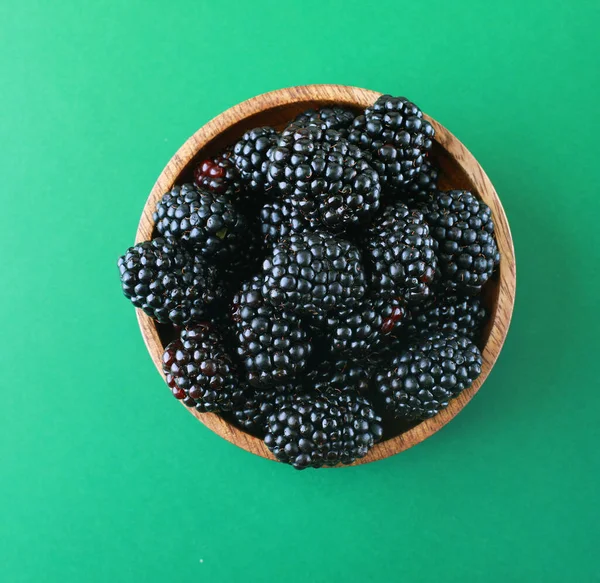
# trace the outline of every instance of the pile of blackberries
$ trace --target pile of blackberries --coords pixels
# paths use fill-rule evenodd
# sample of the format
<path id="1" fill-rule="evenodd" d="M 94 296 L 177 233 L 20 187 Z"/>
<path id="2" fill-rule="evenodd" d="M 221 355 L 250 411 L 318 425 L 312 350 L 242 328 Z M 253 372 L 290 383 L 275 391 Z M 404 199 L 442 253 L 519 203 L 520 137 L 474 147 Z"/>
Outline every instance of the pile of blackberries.
<path id="1" fill-rule="evenodd" d="M 196 164 L 193 183 L 176 185 L 156 204 L 154 238 L 129 249 L 118 261 L 123 291 L 133 304 L 158 322 L 175 327 L 176 339 L 167 346 L 163 360 L 164 373 L 174 396 L 199 412 L 227 412 L 231 421 L 261 437 L 277 458 L 298 468 L 353 463 L 384 436 L 378 406 L 411 423 L 434 416 L 477 378 L 481 371 L 480 336 L 487 314 L 479 296 L 500 261 L 490 209 L 471 192 L 461 190 L 439 191 L 437 185 L 440 172 L 430 154 L 435 131 L 417 106 L 405 99 L 384 95 L 362 113 L 336 107 L 303 112 L 280 131 L 270 127 L 253 128 L 225 152 Z"/>

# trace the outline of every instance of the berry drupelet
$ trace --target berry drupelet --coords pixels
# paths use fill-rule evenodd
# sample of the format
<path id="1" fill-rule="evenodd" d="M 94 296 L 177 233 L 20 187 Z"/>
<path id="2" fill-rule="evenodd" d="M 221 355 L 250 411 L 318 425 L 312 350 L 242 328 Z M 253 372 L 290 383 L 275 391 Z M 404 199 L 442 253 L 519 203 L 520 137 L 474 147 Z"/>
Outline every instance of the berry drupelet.
<path id="1" fill-rule="evenodd" d="M 366 109 L 364 114 L 357 117 L 350 129 L 348 140 L 373 154 L 373 166 L 380 176 L 382 184 L 388 190 L 397 191 L 416 179 L 424 164 L 435 133 L 432 125 L 424 119 L 422 112 L 415 104 L 402 97 L 393 97 L 389 95 L 382 95 L 371 107 Z"/>
<path id="2" fill-rule="evenodd" d="M 431 234 L 437 243 L 437 255 L 446 286 L 451 290 L 460 293 L 478 294 L 482 287 L 490 278 L 500 259 L 496 242 L 494 238 L 494 225 L 489 207 L 468 191 L 460 190 L 452 190 L 441 194 L 424 207 L 426 221 L 430 226 Z"/>
<path id="3" fill-rule="evenodd" d="M 176 186 L 159 200 L 153 217 L 158 231 L 161 235 L 175 238 L 196 253 L 206 258 L 222 259 L 235 253 L 244 243 L 248 228 L 247 220 L 224 194 L 218 194 L 205 189 L 199 189 L 189 183 L 181 186 Z"/>
<path id="4" fill-rule="evenodd" d="M 187 406 L 201 412 L 230 411 L 242 397 L 242 391 L 231 360 L 224 348 L 221 338 L 210 325 L 201 323 L 181 331 L 180 337 L 168 345 L 163 356 L 163 371 L 174 396 Z"/>
<path id="5" fill-rule="evenodd" d="M 403 297 L 408 303 L 420 303 L 432 295 L 432 284 L 436 278 L 437 266 L 437 259 L 434 252 L 435 242 L 430 235 L 429 228 L 422 213 L 417 210 L 410 210 L 404 203 L 397 202 L 386 208 L 367 229 L 365 240 L 366 256 L 370 260 L 372 284 L 376 294 L 383 298 Z"/>
<path id="6" fill-rule="evenodd" d="M 224 293 L 215 267 L 208 265 L 201 256 L 192 256 L 173 239 L 165 238 L 158 238 L 132 246 L 118 261 L 123 293 L 136 307 L 140 308 L 149 316 L 162 323 L 170 323 L 180 326 L 202 319 L 209 319 Z"/>
<path id="7" fill-rule="evenodd" d="M 449 401 L 471 385 L 481 372 L 482 358 L 478 348 L 467 338 L 443 332 L 439 332 L 420 339 L 407 346 L 403 352 L 393 358 L 382 371 L 375 376 L 375 387 L 385 399 L 386 407 L 392 411 L 397 418 L 408 420 L 422 420 L 433 416 L 448 405 Z"/>
<path id="8" fill-rule="evenodd" d="M 237 334 L 238 346 L 237 351 L 246 371 L 249 384 L 255 387 L 264 389 L 284 385 L 289 382 L 305 369 L 311 346 L 297 316 L 289 311 L 276 309 L 264 300 L 262 293 L 262 279 L 258 275 L 245 284 L 233 300 L 232 317 Z"/>
<path id="9" fill-rule="evenodd" d="M 373 445 L 381 439 L 382 433 L 381 418 L 377 416 L 370 402 L 354 391 L 339 391 L 331 390 L 326 392 L 296 396 L 292 401 L 279 408 L 269 416 L 267 423 L 266 445 L 280 461 L 293 465 L 296 469 L 315 468 L 340 464 L 350 464 L 366 455 Z"/>
<path id="10" fill-rule="evenodd" d="M 350 243 L 331 234 L 322 232 L 294 235 L 281 239 L 273 249 L 272 255 L 263 262 L 264 283 L 262 288 L 263 296 L 274 306 L 303 315 L 319 318 L 334 310 L 353 309 L 365 294 L 366 286 L 360 251 Z"/>

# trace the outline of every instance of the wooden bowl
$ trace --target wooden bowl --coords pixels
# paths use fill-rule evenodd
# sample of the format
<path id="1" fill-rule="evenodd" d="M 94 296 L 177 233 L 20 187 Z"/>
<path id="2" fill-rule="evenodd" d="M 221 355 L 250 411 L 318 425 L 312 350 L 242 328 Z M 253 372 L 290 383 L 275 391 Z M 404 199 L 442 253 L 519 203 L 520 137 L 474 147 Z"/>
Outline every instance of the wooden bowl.
<path id="1" fill-rule="evenodd" d="M 507 219 L 494 187 L 476 160 L 460 141 L 436 121 L 426 116 L 436 130 L 435 142 L 431 155 L 441 167 L 442 173 L 440 184 L 443 189 L 454 188 L 471 190 L 492 209 L 501 259 L 499 268 L 492 281 L 487 284 L 484 300 L 490 313 L 490 320 L 480 343 L 483 359 L 482 373 L 472 387 L 450 402 L 449 406 L 434 417 L 417 424 L 407 425 L 385 419 L 384 432 L 386 439 L 373 447 L 367 456 L 355 462 L 362 464 L 386 458 L 405 450 L 429 437 L 452 419 L 470 400 L 479 389 L 489 374 L 499 354 L 506 337 L 513 309 L 516 283 L 515 259 L 512 239 Z M 337 85 L 309 85 L 278 90 L 258 96 L 232 107 L 207 123 L 185 142 L 162 171 L 151 192 L 144 208 L 137 232 L 136 243 L 148 240 L 153 237 L 154 225 L 152 214 L 158 199 L 176 183 L 191 182 L 194 165 L 206 157 L 217 153 L 225 147 L 237 141 L 245 131 L 256 126 L 269 125 L 280 129 L 303 110 L 337 104 L 358 110 L 370 106 L 381 94 L 361 88 Z M 203 413 L 187 409 L 199 420 L 217 434 L 245 450 L 271 460 L 275 459 L 261 439 L 238 428 L 219 414 Z M 169 328 L 158 325 L 138 308 L 137 316 L 145 343 L 155 365 L 162 376 L 161 360 L 165 345 L 169 340 Z"/>

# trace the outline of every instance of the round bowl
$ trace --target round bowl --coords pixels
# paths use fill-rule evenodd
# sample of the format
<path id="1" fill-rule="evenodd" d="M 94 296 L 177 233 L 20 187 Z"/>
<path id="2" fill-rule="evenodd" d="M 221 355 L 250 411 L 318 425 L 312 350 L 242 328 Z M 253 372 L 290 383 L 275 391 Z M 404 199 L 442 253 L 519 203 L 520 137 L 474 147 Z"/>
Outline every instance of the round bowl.
<path id="1" fill-rule="evenodd" d="M 512 239 L 507 218 L 494 187 L 477 161 L 461 142 L 439 123 L 425 115 L 435 128 L 435 142 L 430 155 L 441 168 L 440 188 L 445 189 L 455 188 L 471 190 L 491 208 L 495 224 L 497 241 L 501 256 L 500 265 L 493 279 L 487 284 L 484 297 L 490 316 L 480 342 L 483 359 L 482 373 L 472 386 L 450 402 L 449 406 L 431 419 L 409 425 L 384 419 L 384 440 L 373 447 L 367 456 L 354 463 L 361 464 L 383 459 L 403 451 L 431 436 L 458 414 L 480 388 L 496 362 L 507 334 L 513 310 L 516 282 L 515 258 Z M 371 105 L 381 94 L 370 90 L 342 85 L 308 85 L 278 90 L 254 97 L 227 110 L 202 127 L 182 145 L 158 177 L 143 210 L 136 237 L 136 243 L 152 239 L 154 228 L 153 211 L 159 198 L 177 183 L 191 182 L 194 165 L 200 160 L 217 153 L 240 138 L 244 132 L 256 126 L 269 125 L 280 129 L 303 110 L 336 104 L 358 110 Z M 217 434 L 234 444 L 250 452 L 268 459 L 276 460 L 261 439 L 236 427 L 224 416 L 187 409 L 200 421 Z M 137 315 L 142 335 L 153 362 L 163 377 L 161 362 L 163 352 L 173 330 L 159 325 L 138 308 Z"/>

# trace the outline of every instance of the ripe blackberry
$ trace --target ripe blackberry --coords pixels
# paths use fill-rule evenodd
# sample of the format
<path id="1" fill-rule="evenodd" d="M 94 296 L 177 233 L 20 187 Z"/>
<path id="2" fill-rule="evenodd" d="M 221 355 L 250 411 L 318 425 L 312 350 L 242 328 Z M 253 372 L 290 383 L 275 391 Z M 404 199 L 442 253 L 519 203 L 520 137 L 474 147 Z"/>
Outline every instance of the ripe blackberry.
<path id="1" fill-rule="evenodd" d="M 275 306 L 305 315 L 319 317 L 333 310 L 351 309 L 356 306 L 365 293 L 365 279 L 359 250 L 349 242 L 324 232 L 316 232 L 294 235 L 281 239 L 273 249 L 272 255 L 263 262 L 264 281 L 262 291 L 265 298 Z"/>
<path id="2" fill-rule="evenodd" d="M 317 110 L 311 109 L 298 115 L 292 123 L 301 126 L 316 126 L 323 130 L 331 129 L 347 133 L 347 129 L 352 123 L 356 117 L 353 112 L 338 106 L 328 108 L 322 108 Z"/>
<path id="3" fill-rule="evenodd" d="M 216 194 L 225 194 L 229 200 L 238 200 L 243 192 L 243 188 L 238 171 L 232 160 L 232 152 L 227 150 L 216 157 L 206 159 L 200 162 L 196 167 L 194 171 L 194 183 L 197 188 L 207 190 Z"/>
<path id="4" fill-rule="evenodd" d="M 351 226 L 355 226 L 369 221 L 379 208 L 380 204 L 381 188 L 378 175 L 368 163 L 368 159 L 362 151 L 345 140 L 340 138 L 333 144 L 319 141 L 318 135 L 332 135 L 331 130 L 324 132 L 313 126 L 297 129 L 289 135 L 284 132 L 276 147 L 271 150 L 269 170 L 270 179 L 276 184 L 284 197 L 289 197 L 291 201 L 305 217 L 318 220 L 328 229 L 339 232 Z"/>
<path id="5" fill-rule="evenodd" d="M 353 360 L 340 359 L 324 360 L 318 365 L 307 373 L 304 384 L 309 391 L 325 392 L 331 389 L 342 391 L 345 390 L 353 390 L 363 393 L 367 392 L 369 388 L 371 372 L 370 366 L 366 363 Z"/>
<path id="6" fill-rule="evenodd" d="M 423 164 L 420 171 L 415 178 L 402 189 L 402 196 L 409 208 L 420 208 L 420 204 L 426 204 L 434 199 L 437 195 L 437 186 L 439 174 L 439 170 L 431 161 L 427 160 Z"/>
<path id="7" fill-rule="evenodd" d="M 487 315 L 487 312 L 479 297 L 461 296 L 444 294 L 436 296 L 432 302 L 424 305 L 414 306 L 410 311 L 406 328 L 407 332 L 413 336 L 420 336 L 434 333 L 436 330 L 464 336 L 474 341 L 478 338 Z"/>
<path id="8" fill-rule="evenodd" d="M 296 207 L 294 207 L 289 199 L 275 200 L 264 205 L 260 212 L 261 231 L 265 241 L 270 244 L 274 244 L 282 238 L 308 231 L 314 231 L 317 227 L 316 222 L 304 217 Z"/>
<path id="9" fill-rule="evenodd" d="M 330 391 L 322 393 L 297 396 L 290 402 L 279 408 L 268 417 L 265 443 L 279 461 L 293 465 L 296 469 L 315 468 L 340 464 L 350 464 L 366 455 L 372 446 L 380 440 L 382 435 L 381 417 L 377 416 L 370 402 L 353 391 Z"/>
<path id="10" fill-rule="evenodd" d="M 275 145 L 278 136 L 276 131 L 273 128 L 265 126 L 255 128 L 245 133 L 241 139 L 235 145 L 233 151 L 233 160 L 239 172 L 241 178 L 248 188 L 254 191 L 264 191 L 267 183 L 268 152 Z"/>
<path id="11" fill-rule="evenodd" d="M 234 371 L 232 362 L 225 350 L 220 336 L 208 324 L 198 324 L 181 331 L 180 337 L 168 345 L 163 356 L 163 371 L 174 396 L 187 406 L 201 412 L 230 411 L 242 397 L 242 391 Z"/>
<path id="12" fill-rule="evenodd" d="M 283 393 L 275 390 L 268 390 L 266 391 L 255 391 L 240 403 L 235 406 L 233 413 L 237 424 L 244 429 L 260 433 L 264 435 L 268 417 L 274 412 L 292 401 L 295 393 L 291 391 Z"/>
<path id="13" fill-rule="evenodd" d="M 261 226 L 257 220 L 248 221 L 248 229 L 243 242 L 239 249 L 229 257 L 229 261 L 219 264 L 219 270 L 226 284 L 228 290 L 234 293 L 238 291 L 242 283 L 259 271 L 264 257 L 265 246 L 261 234 Z"/>
<path id="14" fill-rule="evenodd" d="M 437 254 L 442 274 L 449 289 L 461 293 L 477 294 L 489 279 L 499 262 L 500 257 L 494 235 L 494 225 L 489 207 L 468 191 L 460 190 L 452 190 L 441 194 L 425 206 L 425 217 L 430 226 L 431 234 L 437 243 Z"/>
<path id="15" fill-rule="evenodd" d="M 467 338 L 444 332 L 439 332 L 418 340 L 406 347 L 405 351 L 394 357 L 384 370 L 376 376 L 375 383 L 376 388 L 384 397 L 387 408 L 393 411 L 395 417 L 407 420 L 419 420 L 432 417 L 448 405 L 449 401 L 471 385 L 481 372 L 482 359 L 478 348 Z"/>
<path id="16" fill-rule="evenodd" d="M 372 165 L 379 174 L 383 187 L 392 190 L 400 189 L 409 183 L 418 175 L 430 149 L 435 132 L 432 125 L 424 119 L 422 112 L 415 104 L 402 97 L 393 97 L 389 95 L 382 95 L 371 108 L 366 109 L 364 114 L 357 117 L 350 129 L 348 140 L 371 153 L 373 157 Z"/>
<path id="17" fill-rule="evenodd" d="M 262 293 L 262 279 L 258 275 L 245 284 L 233 300 L 232 315 L 237 334 L 238 344 L 238 354 L 245 368 L 250 385 L 259 388 L 267 388 L 288 383 L 306 368 L 306 360 L 311 351 L 311 347 L 296 315 L 288 311 L 275 309 L 272 305 L 264 301 Z"/>
<path id="18" fill-rule="evenodd" d="M 432 295 L 431 285 L 436 277 L 437 261 L 434 251 L 435 242 L 430 235 L 429 228 L 422 213 L 416 209 L 412 211 L 403 203 L 397 202 L 387 207 L 375 220 L 366 232 L 365 245 L 367 256 L 370 260 L 372 284 L 378 295 L 383 298 L 401 297 L 409 303 L 420 303 Z"/>
<path id="19" fill-rule="evenodd" d="M 208 319 L 223 294 L 223 288 L 217 275 L 216 268 L 207 264 L 201 256 L 192 256 L 173 239 L 158 238 L 132 246 L 118 261 L 123 294 L 137 307 L 142 309 L 147 315 L 162 323 L 172 323 L 180 326 L 185 325 L 194 320 Z"/>
<path id="20" fill-rule="evenodd" d="M 383 316 L 370 300 L 362 301 L 354 310 L 346 310 L 328 315 L 326 320 L 325 327 L 330 344 L 330 349 L 333 355 L 357 358 L 363 357 L 371 351 L 379 335 L 382 334 Z"/>
<path id="21" fill-rule="evenodd" d="M 194 253 L 199 254 L 207 258 L 223 259 L 245 245 L 244 239 L 248 228 L 246 219 L 235 207 L 224 194 L 219 194 L 203 189 L 198 189 L 190 184 L 175 187 L 164 195 L 157 204 L 156 211 L 153 215 L 157 231 L 162 235 L 180 240 L 182 244 L 193 249 Z"/>

